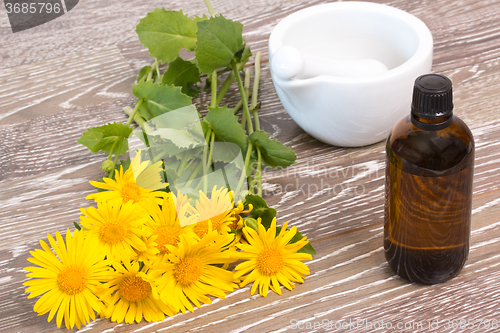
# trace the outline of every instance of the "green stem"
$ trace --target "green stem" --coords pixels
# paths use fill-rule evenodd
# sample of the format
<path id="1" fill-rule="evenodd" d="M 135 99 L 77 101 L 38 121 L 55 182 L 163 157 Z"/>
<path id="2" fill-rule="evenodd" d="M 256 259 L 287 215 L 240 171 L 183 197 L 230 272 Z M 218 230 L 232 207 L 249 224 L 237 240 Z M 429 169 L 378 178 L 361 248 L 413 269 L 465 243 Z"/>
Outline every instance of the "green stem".
<path id="1" fill-rule="evenodd" d="M 262 196 L 262 179 L 261 160 L 261 154 L 260 147 L 257 147 L 258 160 L 257 161 L 257 171 L 256 175 L 257 181 L 257 196 L 258 194 L 261 198 Z"/>
<path id="2" fill-rule="evenodd" d="M 250 69 L 247 69 L 245 72 L 245 77 L 244 86 L 245 96 L 247 104 L 248 106 L 248 102 L 250 87 L 250 78 L 251 76 Z M 251 120 L 248 116 L 248 119 L 245 113 L 242 114 L 242 119 L 241 124 L 243 129 L 245 129 L 247 120 L 250 122 L 251 122 Z M 243 100 L 243 95 L 242 97 L 242 102 Z"/>
<path id="3" fill-rule="evenodd" d="M 118 139 L 119 143 L 117 152 L 115 154 L 115 158 L 113 162 L 113 166 L 111 171 L 110 174 L 110 178 L 113 178 L 115 170 L 115 167 L 119 158 L 124 138 L 125 137 L 118 137 Z M 129 117 L 125 125 L 128 127 L 131 123 L 136 115 L 139 109 L 143 102 L 143 99 L 139 99 L 136 104 L 134 109 L 129 116 Z M 110 154 L 108 158 L 110 160 L 111 155 L 113 152 L 114 147 L 116 143 L 115 141 L 115 143 L 112 147 Z"/>
<path id="4" fill-rule="evenodd" d="M 248 102 L 247 100 L 245 91 L 241 77 L 237 69 L 236 64 L 234 60 L 232 60 L 233 71 L 235 74 L 238 85 L 239 90 L 243 101 L 243 111 L 246 117 L 249 121 L 248 122 L 248 128 L 249 134 L 253 133 L 253 127 L 248 106 Z"/>
<path id="5" fill-rule="evenodd" d="M 205 138 L 205 144 L 203 148 L 202 167 L 203 165 L 203 181 L 204 185 L 203 190 L 206 194 L 207 190 L 208 182 L 207 177 L 208 169 L 212 157 L 213 143 L 216 134 L 212 132 L 211 127 L 207 131 Z M 212 75 L 211 88 L 211 103 L 210 107 L 214 109 L 217 105 L 217 71 L 213 71 Z M 212 144 L 209 145 L 210 141 Z M 210 147 L 210 151 L 208 151 Z"/>
<path id="6" fill-rule="evenodd" d="M 256 131 L 260 130 L 260 122 L 258 116 L 258 111 L 259 110 L 255 109 L 252 111 L 254 118 L 255 125 L 255 129 Z"/>
<path id="7" fill-rule="evenodd" d="M 149 126 L 144 118 L 137 114 L 133 117 L 133 119 L 141 128 L 144 132 L 149 133 L 153 132 L 153 129 Z M 127 107 L 123 110 L 126 115 L 131 116 L 133 115 L 133 109 L 129 107 Z"/>
<path id="8" fill-rule="evenodd" d="M 243 102 L 241 98 L 235 106 L 233 110 L 233 114 L 236 114 L 239 110 L 241 107 Z"/>
<path id="9" fill-rule="evenodd" d="M 113 178 L 114 176 L 115 171 L 115 167 L 118 161 L 119 156 L 120 156 L 123 140 L 123 137 L 118 144 L 118 149 L 116 153 L 115 152 L 115 157 L 113 161 L 113 165 L 112 169 L 110 173 L 110 177 L 108 178 Z"/>
<path id="10" fill-rule="evenodd" d="M 165 149 L 163 150 L 162 150 L 160 154 L 156 155 L 151 161 L 152 165 L 153 164 L 161 160 L 165 155 L 168 151 L 169 150 Z"/>
<path id="11" fill-rule="evenodd" d="M 248 147 L 245 159 L 245 163 L 244 167 L 242 171 L 242 174 L 238 183 L 237 187 L 235 191 L 235 194 L 238 195 L 242 188 L 246 177 L 246 169 L 248 168 L 250 160 L 252 149 L 253 151 L 253 145 L 251 141 L 250 140 Z"/>
<path id="12" fill-rule="evenodd" d="M 255 60 L 255 72 L 251 106 L 255 124 L 255 130 L 260 130 L 260 122 L 259 120 L 257 104 L 261 70 L 260 65 L 261 52 L 257 52 Z M 257 169 L 255 177 L 257 181 L 257 195 L 262 196 L 262 156 L 261 152 L 260 147 L 257 147 L 257 153 L 258 157 L 257 162 Z"/>
<path id="13" fill-rule="evenodd" d="M 188 179 L 187 184 L 186 182 L 186 187 L 190 187 L 189 186 L 196 177 L 200 170 L 202 166 L 202 161 L 200 161 L 200 162 L 193 172 L 192 173 Z"/>
<path id="14" fill-rule="evenodd" d="M 115 140 L 111 148 L 108 158 L 108 160 L 111 160 L 112 159 L 112 155 L 115 147 L 118 141 L 116 140 Z"/>
<path id="15" fill-rule="evenodd" d="M 144 101 L 143 99 L 139 99 L 136 104 L 134 109 L 131 115 L 129 115 L 129 117 L 126 123 L 126 126 L 130 126 L 130 125 L 132 121 L 136 115 L 138 111 L 138 110 L 143 103 Z"/>
<path id="16" fill-rule="evenodd" d="M 228 67 L 225 68 L 217 72 L 217 75 L 220 76 L 228 72 L 232 72 L 232 68 L 228 66 Z"/>
<path id="17" fill-rule="evenodd" d="M 242 106 L 243 102 L 243 101 L 244 100 L 240 99 L 233 109 L 233 113 L 236 114 Z M 251 91 L 248 91 L 249 95 L 251 95 Z"/>
<path id="18" fill-rule="evenodd" d="M 257 105 L 258 93 L 260 77 L 261 72 L 260 65 L 261 52 L 260 51 L 256 53 L 255 63 L 255 67 L 254 80 L 252 98 L 250 109 L 254 109 Z"/>
<path id="19" fill-rule="evenodd" d="M 212 17 L 215 16 L 215 12 L 211 3 L 210 4 L 210 0 L 205 0 L 205 3 L 209 12 Z"/>
<path id="20" fill-rule="evenodd" d="M 207 168 L 208 169 L 211 163 L 212 159 L 213 150 L 215 138 L 215 132 L 212 131 L 211 135 L 210 146 L 208 159 Z"/>
<path id="21" fill-rule="evenodd" d="M 156 68 L 157 76 L 157 80 L 160 80 L 160 75 L 159 66 L 158 59 L 155 59 L 155 61 L 154 65 Z"/>
<path id="22" fill-rule="evenodd" d="M 252 102 L 250 108 L 252 111 L 254 118 L 255 126 L 255 130 L 260 130 L 260 124 L 258 116 L 257 102 L 260 77 L 261 72 L 260 65 L 261 52 L 257 52 L 255 60 L 255 72 L 252 97 Z"/>
<path id="23" fill-rule="evenodd" d="M 188 160 L 189 160 L 190 155 L 188 151 L 185 151 L 184 153 L 177 171 L 177 175 L 181 175 L 185 168 Z"/>
<path id="24" fill-rule="evenodd" d="M 211 89 L 211 107 L 213 108 L 217 106 L 218 105 L 217 100 L 217 73 L 215 70 L 212 74 Z"/>
<path id="25" fill-rule="evenodd" d="M 249 192 L 250 194 L 254 194 L 254 188 L 255 184 L 254 181 L 254 177 L 251 173 L 248 177 L 247 181 L 249 185 Z"/>
<path id="26" fill-rule="evenodd" d="M 209 128 L 206 135 L 205 140 L 206 143 L 205 143 L 203 151 L 202 163 L 203 165 L 203 171 L 204 193 L 206 193 L 208 185 L 207 174 L 207 170 L 208 166 L 206 162 L 205 162 L 208 157 L 207 155 L 208 153 L 208 143 L 207 143 L 211 135 L 212 130 Z"/>
<path id="27" fill-rule="evenodd" d="M 187 164 L 182 171 L 183 172 L 189 168 L 194 162 L 196 160 L 192 159 L 191 159 L 189 163 L 187 163 Z M 180 177 L 180 174 L 179 175 Z"/>
<path id="28" fill-rule="evenodd" d="M 219 94 L 217 98 L 217 106 L 221 103 L 223 98 L 226 94 L 231 85 L 234 81 L 235 79 L 235 75 L 231 68 L 230 70 L 229 68 L 230 73 L 224 82 L 220 90 L 219 89 Z M 241 70 L 242 67 L 243 69 L 244 63 L 237 63 L 237 70 Z M 218 73 L 218 75 L 222 75 L 221 74 L 226 72 L 228 70 L 226 69 Z"/>
<path id="29" fill-rule="evenodd" d="M 234 73 L 231 70 L 231 72 L 226 79 L 223 84 L 220 90 L 216 100 L 216 104 L 219 105 L 227 92 L 229 88 L 234 81 L 235 77 Z"/>
<path id="30" fill-rule="evenodd" d="M 155 64 L 154 63 L 150 71 L 147 76 L 146 81 L 146 82 L 152 79 L 152 76 L 155 69 L 154 67 L 154 65 L 155 67 L 156 61 L 155 59 Z"/>
<path id="31" fill-rule="evenodd" d="M 197 193 L 195 192 L 198 191 L 198 190 L 203 182 L 204 182 L 201 178 L 200 180 L 196 186 L 193 190 L 193 193 Z"/>

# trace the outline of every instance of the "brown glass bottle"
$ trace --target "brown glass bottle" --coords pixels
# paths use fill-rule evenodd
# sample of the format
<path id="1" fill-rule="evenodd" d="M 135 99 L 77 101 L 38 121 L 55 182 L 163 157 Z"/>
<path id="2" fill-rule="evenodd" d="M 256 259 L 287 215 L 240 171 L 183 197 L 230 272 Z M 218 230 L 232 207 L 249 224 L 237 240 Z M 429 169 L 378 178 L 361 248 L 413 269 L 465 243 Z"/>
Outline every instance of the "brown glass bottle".
<path id="1" fill-rule="evenodd" d="M 397 122 L 387 139 L 386 148 L 386 190 L 384 236 L 384 246 L 386 258 L 393 271 L 400 276 L 411 281 L 426 284 L 435 284 L 449 280 L 458 274 L 466 262 L 469 250 L 474 152 L 474 142 L 471 132 L 465 123 L 453 114 L 452 93 L 452 83 L 447 77 L 429 73 L 416 79 L 415 83 L 411 114 Z"/>

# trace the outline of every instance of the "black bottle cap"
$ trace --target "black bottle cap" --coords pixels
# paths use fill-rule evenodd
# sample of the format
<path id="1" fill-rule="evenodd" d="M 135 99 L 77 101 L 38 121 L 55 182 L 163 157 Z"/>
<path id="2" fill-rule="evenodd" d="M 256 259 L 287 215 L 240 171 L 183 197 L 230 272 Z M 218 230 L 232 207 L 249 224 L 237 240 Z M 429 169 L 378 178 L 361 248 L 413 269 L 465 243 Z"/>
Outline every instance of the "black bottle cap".
<path id="1" fill-rule="evenodd" d="M 412 113 L 419 117 L 426 119 L 433 119 L 451 116 L 453 110 L 452 93 L 452 83 L 450 79 L 445 76 L 437 74 L 426 74 L 421 76 L 420 76 L 415 80 L 412 103 L 411 107 Z"/>

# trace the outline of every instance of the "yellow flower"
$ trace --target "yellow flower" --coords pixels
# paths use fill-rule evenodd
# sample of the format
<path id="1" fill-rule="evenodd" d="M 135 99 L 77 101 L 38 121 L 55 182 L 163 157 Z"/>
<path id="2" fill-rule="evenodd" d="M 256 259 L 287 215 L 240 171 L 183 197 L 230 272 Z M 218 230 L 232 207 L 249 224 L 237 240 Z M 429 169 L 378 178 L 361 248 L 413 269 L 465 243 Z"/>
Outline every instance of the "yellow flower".
<path id="1" fill-rule="evenodd" d="M 122 205 L 112 204 L 108 202 L 97 203 L 98 207 L 90 207 L 87 209 L 80 209 L 85 216 L 80 217 L 81 225 L 87 229 L 85 232 L 88 238 L 94 239 L 97 244 L 101 247 L 108 258 L 119 260 L 128 260 L 136 255 L 135 249 L 140 252 L 148 249 L 141 237 L 146 233 L 141 229 L 144 219 L 142 215 L 142 211 L 138 209 L 138 205 L 131 202 Z"/>
<path id="2" fill-rule="evenodd" d="M 228 225 L 230 228 L 234 230 L 238 230 L 242 228 L 243 226 L 243 219 L 240 214 L 245 213 L 251 212 L 253 208 L 253 204 L 249 204 L 249 208 L 246 210 L 244 210 L 244 206 L 242 202 L 240 201 L 236 207 L 232 210 L 231 215 L 234 219 L 232 223 Z"/>
<path id="3" fill-rule="evenodd" d="M 201 190 L 199 199 L 196 202 L 196 208 L 195 213 L 198 217 L 198 221 L 194 228 L 194 232 L 201 238 L 208 233 L 209 227 L 209 221 L 211 222 L 213 230 L 217 230 L 219 233 L 224 234 L 230 232 L 229 224 L 235 220 L 231 213 L 234 205 L 232 198 L 232 192 L 228 192 L 227 188 L 221 187 L 218 191 L 215 185 L 212 190 L 210 200 Z"/>
<path id="4" fill-rule="evenodd" d="M 258 229 L 258 233 L 250 227 L 244 227 L 243 232 L 249 244 L 237 244 L 236 246 L 243 251 L 238 253 L 238 258 L 248 260 L 236 266 L 235 273 L 235 278 L 243 277 L 244 279 L 240 286 L 242 287 L 254 281 L 251 291 L 252 296 L 259 286 L 259 292 L 263 297 L 267 296 L 269 288 L 281 295 L 280 284 L 291 290 L 296 286 L 291 282 L 298 282 L 303 283 L 304 276 L 309 274 L 309 268 L 300 260 L 312 260 L 312 255 L 296 252 L 308 243 L 306 237 L 292 244 L 288 244 L 296 233 L 296 226 L 290 230 L 286 231 L 287 223 L 284 224 L 276 237 L 276 219 L 273 219 L 271 226 L 266 232 L 259 220 Z"/>
<path id="5" fill-rule="evenodd" d="M 160 321 L 165 319 L 165 315 L 172 316 L 175 314 L 170 306 L 160 300 L 153 298 L 152 287 L 152 281 L 146 273 L 140 270 L 138 262 L 131 263 L 125 260 L 122 264 L 112 264 L 115 270 L 112 274 L 109 281 L 102 285 L 104 292 L 101 296 L 101 298 L 107 306 L 103 316 L 119 323 L 124 322 L 131 323 L 135 320 L 138 324 L 143 318 L 147 321 Z"/>
<path id="6" fill-rule="evenodd" d="M 153 237 L 155 237 L 155 241 L 157 249 L 160 255 L 159 258 L 163 260 L 163 256 L 169 253 L 167 246 L 170 245 L 176 247 L 180 240 L 180 236 L 184 234 L 188 234 L 195 236 L 193 232 L 193 225 L 189 225 L 185 227 L 181 227 L 177 212 L 175 196 L 171 193 L 168 193 L 163 202 L 161 207 L 154 203 L 150 203 L 147 207 L 147 211 L 150 216 L 146 221 L 146 224 L 149 228 Z M 183 206 L 179 207 L 179 211 L 183 212 L 187 209 Z M 192 216 L 191 219 L 196 217 Z"/>
<path id="7" fill-rule="evenodd" d="M 243 220 L 243 219 L 240 214 L 245 213 L 251 212 L 253 208 L 253 204 L 249 204 L 249 208 L 246 210 L 244 210 L 244 206 L 242 202 L 240 201 L 236 207 L 232 210 L 231 215 L 234 219 L 228 226 L 233 230 L 235 230 L 235 239 L 233 243 L 234 244 L 235 244 L 239 243 L 242 239 L 242 229 L 244 225 Z"/>
<path id="8" fill-rule="evenodd" d="M 145 250 L 140 251 L 134 248 L 135 254 L 131 258 L 131 260 L 136 261 L 142 262 L 148 266 L 155 260 L 157 255 L 159 252 L 156 241 L 157 236 L 142 236 L 141 238 L 145 245 Z"/>
<path id="9" fill-rule="evenodd" d="M 51 235 L 47 236 L 53 251 L 44 241 L 39 240 L 43 250 L 38 249 L 30 252 L 32 256 L 27 260 L 40 267 L 27 267 L 23 269 L 30 272 L 27 277 L 35 278 L 22 283 L 27 287 L 26 293 L 31 293 L 27 298 L 32 298 L 43 294 L 34 306 L 34 311 L 41 315 L 50 311 L 48 318 L 49 323 L 57 312 L 56 323 L 60 328 L 63 317 L 67 328 L 80 327 L 90 322 L 90 318 L 95 321 L 95 312 L 103 310 L 103 305 L 95 295 L 96 289 L 105 278 L 109 271 L 108 263 L 104 259 L 104 254 L 94 240 L 89 238 L 84 239 L 82 232 L 74 231 L 73 237 L 68 229 L 66 235 L 66 246 L 60 233 L 56 231 L 56 241 Z"/>
<path id="10" fill-rule="evenodd" d="M 130 168 L 125 173 L 120 165 L 120 170 L 115 172 L 115 180 L 108 178 L 103 178 L 104 182 L 90 181 L 90 184 L 105 191 L 94 193 L 86 197 L 86 199 L 93 199 L 97 202 L 110 202 L 114 204 L 120 204 L 132 201 L 142 206 L 150 199 L 161 198 L 167 193 L 155 190 L 165 188 L 168 184 L 162 183 L 160 173 L 162 170 L 160 161 L 149 166 L 149 161 L 140 162 L 140 150 L 136 157 L 132 160 Z"/>
<path id="11" fill-rule="evenodd" d="M 225 299 L 225 292 L 233 291 L 237 286 L 234 282 L 234 273 L 213 265 L 234 262 L 236 253 L 231 250 L 227 250 L 227 246 L 232 240 L 233 236 L 229 234 L 221 235 L 216 231 L 210 231 L 203 239 L 199 240 L 181 235 L 178 248 L 168 246 L 170 252 L 168 256 L 169 261 L 157 266 L 152 272 L 155 279 L 159 296 L 164 302 L 172 305 L 175 311 L 193 311 L 193 304 L 200 308 L 200 302 L 211 305 L 211 300 L 206 294 Z"/>

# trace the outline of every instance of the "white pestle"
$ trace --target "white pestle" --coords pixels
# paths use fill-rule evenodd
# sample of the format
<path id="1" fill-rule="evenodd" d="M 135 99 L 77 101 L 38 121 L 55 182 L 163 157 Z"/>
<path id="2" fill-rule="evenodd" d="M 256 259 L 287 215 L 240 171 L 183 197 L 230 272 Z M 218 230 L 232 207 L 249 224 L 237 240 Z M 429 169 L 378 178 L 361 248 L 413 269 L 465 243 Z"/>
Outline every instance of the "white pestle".
<path id="1" fill-rule="evenodd" d="M 293 78 L 298 79 L 305 79 L 323 75 L 346 77 L 364 77 L 371 76 L 388 71 L 388 68 L 382 63 L 373 59 L 336 59 L 328 58 L 302 53 L 296 48 L 290 45 L 286 45 L 279 48 L 274 54 L 272 60 L 272 66 L 274 74 L 283 79 L 289 80 Z"/>

